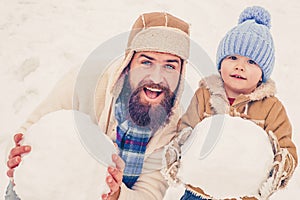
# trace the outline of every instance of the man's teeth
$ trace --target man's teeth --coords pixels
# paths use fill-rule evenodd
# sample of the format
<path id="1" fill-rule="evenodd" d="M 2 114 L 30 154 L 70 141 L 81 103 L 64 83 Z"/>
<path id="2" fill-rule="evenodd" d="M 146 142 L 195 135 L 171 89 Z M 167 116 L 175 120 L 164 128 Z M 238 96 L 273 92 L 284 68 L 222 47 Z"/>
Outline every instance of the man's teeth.
<path id="1" fill-rule="evenodd" d="M 161 92 L 163 90 L 156 88 L 146 87 L 147 90 L 154 92 Z"/>

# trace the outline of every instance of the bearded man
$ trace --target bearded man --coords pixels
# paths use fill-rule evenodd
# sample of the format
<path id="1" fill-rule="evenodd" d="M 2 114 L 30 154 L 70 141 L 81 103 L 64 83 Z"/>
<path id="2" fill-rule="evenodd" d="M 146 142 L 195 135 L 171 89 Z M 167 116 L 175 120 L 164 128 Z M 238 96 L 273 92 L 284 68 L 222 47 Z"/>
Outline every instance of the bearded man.
<path id="1" fill-rule="evenodd" d="M 183 87 L 186 63 L 189 56 L 190 41 L 189 36 L 189 24 L 167 13 L 154 12 L 143 14 L 136 20 L 130 33 L 124 59 L 118 64 L 113 64 L 101 75 L 92 73 L 87 76 L 82 76 L 77 72 L 68 74 L 55 88 L 49 96 L 33 113 L 21 129 L 20 133 L 25 133 L 28 128 L 46 114 L 61 109 L 71 109 L 81 111 L 90 115 L 94 122 L 118 145 L 119 155 L 112 155 L 117 167 L 108 167 L 109 174 L 106 181 L 112 192 L 102 195 L 102 199 L 126 199 L 130 200 L 141 199 L 162 199 L 168 186 L 160 172 L 162 161 L 162 149 L 171 140 L 174 135 L 178 119 L 180 115 L 178 106 Z M 23 134 L 15 134 L 16 147 L 11 150 L 8 163 L 9 170 L 7 174 L 12 178 L 14 169 L 21 161 L 21 155 L 30 151 L 30 145 L 19 145 Z M 83 89 L 78 85 L 81 81 L 87 83 L 98 75 L 95 90 Z"/>

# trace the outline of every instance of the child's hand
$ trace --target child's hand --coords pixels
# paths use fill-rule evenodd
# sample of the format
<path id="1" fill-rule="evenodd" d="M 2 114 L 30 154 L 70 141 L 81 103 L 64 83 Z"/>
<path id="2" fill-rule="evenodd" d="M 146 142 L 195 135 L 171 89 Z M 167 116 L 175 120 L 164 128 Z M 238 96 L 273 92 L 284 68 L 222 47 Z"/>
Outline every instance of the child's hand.
<path id="1" fill-rule="evenodd" d="M 295 169 L 295 160 L 286 148 L 280 148 L 278 141 L 276 137 L 272 131 L 269 131 L 268 135 L 271 143 L 274 155 L 274 159 L 272 167 L 269 173 L 269 176 L 266 181 L 262 183 L 261 187 L 259 190 L 259 194 L 263 199 L 267 198 L 273 194 L 276 191 L 281 188 L 285 187 L 288 181 L 291 177 Z"/>
<path id="2" fill-rule="evenodd" d="M 169 184 L 177 184 L 181 182 L 177 176 L 178 171 L 180 166 L 181 152 L 181 147 L 183 144 L 187 139 L 191 133 L 192 132 L 192 128 L 191 127 L 187 127 L 177 134 L 177 136 L 166 146 L 165 147 L 163 155 L 164 159 L 163 169 L 161 171 L 164 177 L 168 180 Z"/>
<path id="3" fill-rule="evenodd" d="M 269 131 L 268 135 L 271 143 L 274 155 L 274 161 L 272 170 L 275 172 L 282 171 L 284 172 L 285 179 L 284 180 L 282 176 L 282 180 L 279 184 L 278 187 L 282 187 L 286 186 L 287 182 L 292 175 L 295 169 L 295 161 L 293 157 L 286 148 L 281 148 L 278 141 L 276 136 L 275 135 L 272 131 Z M 272 176 L 271 171 L 270 174 L 270 176 Z"/>
<path id="4" fill-rule="evenodd" d="M 177 173 L 180 166 L 180 161 L 181 151 L 180 147 L 177 142 L 178 141 L 173 140 L 170 144 L 165 147 L 164 154 L 163 153 L 165 164 L 164 162 L 164 167 L 162 171 L 162 173 L 169 182 L 170 183 L 178 183 L 179 180 L 177 178 Z"/>

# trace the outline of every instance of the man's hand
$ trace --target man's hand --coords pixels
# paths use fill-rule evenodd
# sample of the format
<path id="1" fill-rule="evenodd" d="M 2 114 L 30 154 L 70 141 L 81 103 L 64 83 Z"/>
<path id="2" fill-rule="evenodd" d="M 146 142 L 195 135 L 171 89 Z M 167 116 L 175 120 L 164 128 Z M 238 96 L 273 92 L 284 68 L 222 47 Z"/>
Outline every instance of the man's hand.
<path id="1" fill-rule="evenodd" d="M 113 162 L 116 164 L 116 167 L 112 167 L 110 166 L 108 167 L 108 171 L 109 175 L 106 178 L 106 182 L 110 189 L 110 192 L 107 194 L 102 194 L 102 199 L 105 200 L 116 200 L 119 198 L 120 192 L 120 187 L 122 183 L 123 173 L 124 167 L 125 169 L 125 164 L 123 160 L 117 154 L 113 154 L 112 157 Z"/>
<path id="2" fill-rule="evenodd" d="M 21 146 L 20 143 L 21 139 L 22 141 L 23 135 L 24 134 L 19 133 L 14 135 L 14 141 L 16 146 L 10 151 L 9 160 L 7 161 L 7 165 L 9 169 L 7 172 L 7 176 L 9 177 L 13 177 L 14 169 L 16 167 L 20 164 L 21 160 L 21 155 L 26 153 L 30 152 L 31 148 L 31 147 L 27 145 L 28 146 Z"/>

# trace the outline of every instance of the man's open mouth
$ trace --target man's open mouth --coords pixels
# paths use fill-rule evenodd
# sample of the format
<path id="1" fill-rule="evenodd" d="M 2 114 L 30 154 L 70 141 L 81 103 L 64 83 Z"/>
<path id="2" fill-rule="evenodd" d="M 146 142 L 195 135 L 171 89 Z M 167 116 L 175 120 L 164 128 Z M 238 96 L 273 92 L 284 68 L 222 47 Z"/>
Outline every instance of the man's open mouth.
<path id="1" fill-rule="evenodd" d="M 232 74 L 234 75 L 230 75 L 230 77 L 237 78 L 237 79 L 246 80 L 246 78 L 238 74 Z"/>
<path id="2" fill-rule="evenodd" d="M 145 87 L 143 88 L 145 89 L 143 89 L 145 93 L 148 98 L 153 99 L 157 98 L 161 93 L 162 95 L 163 90 L 159 88 L 147 86 Z"/>

